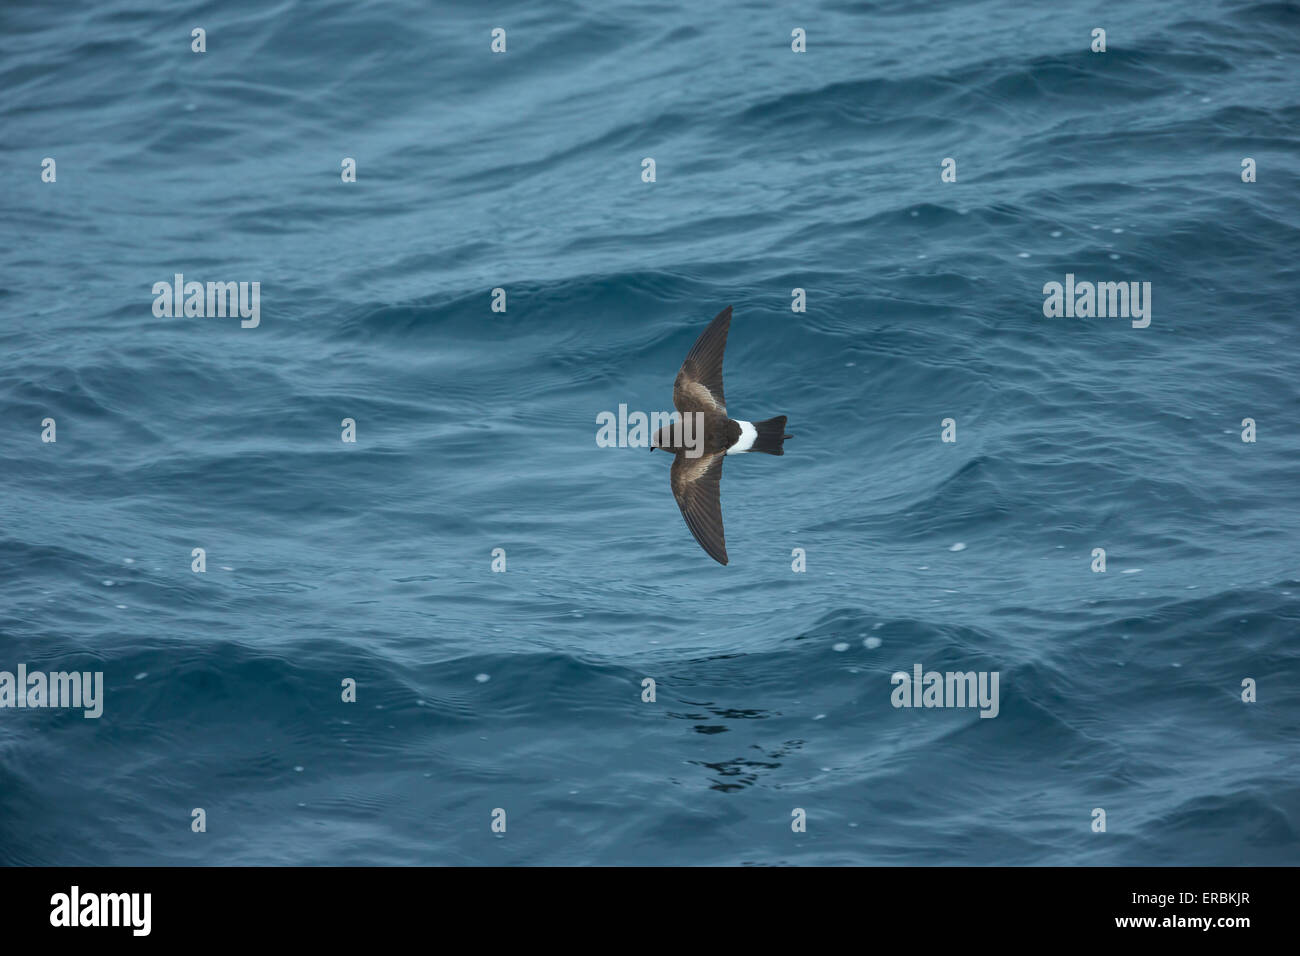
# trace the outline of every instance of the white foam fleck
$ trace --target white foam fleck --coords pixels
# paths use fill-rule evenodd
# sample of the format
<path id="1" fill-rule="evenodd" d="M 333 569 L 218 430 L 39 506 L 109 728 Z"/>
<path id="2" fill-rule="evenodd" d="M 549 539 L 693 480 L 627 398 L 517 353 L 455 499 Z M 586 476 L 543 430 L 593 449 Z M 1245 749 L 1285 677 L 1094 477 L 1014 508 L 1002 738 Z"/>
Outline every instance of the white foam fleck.
<path id="1" fill-rule="evenodd" d="M 1122 572 L 1124 574 L 1134 574 L 1139 573 L 1143 570 L 1139 568 L 1132 568 L 1128 569 L 1124 569 Z"/>
<path id="2" fill-rule="evenodd" d="M 484 673 L 480 673 L 475 676 L 475 680 L 480 683 L 484 683 L 490 680 L 490 675 Z"/>
<path id="3" fill-rule="evenodd" d="M 952 545 L 948 550 L 951 552 L 959 552 L 965 550 L 967 546 L 964 542 L 957 542 Z"/>
<path id="4" fill-rule="evenodd" d="M 849 646 L 848 642 L 838 642 L 833 645 L 833 650 L 837 652 L 843 652 L 848 650 Z"/>
<path id="5" fill-rule="evenodd" d="M 874 649 L 879 647 L 883 644 L 880 638 L 872 636 L 865 639 L 863 643 L 867 649 Z"/>

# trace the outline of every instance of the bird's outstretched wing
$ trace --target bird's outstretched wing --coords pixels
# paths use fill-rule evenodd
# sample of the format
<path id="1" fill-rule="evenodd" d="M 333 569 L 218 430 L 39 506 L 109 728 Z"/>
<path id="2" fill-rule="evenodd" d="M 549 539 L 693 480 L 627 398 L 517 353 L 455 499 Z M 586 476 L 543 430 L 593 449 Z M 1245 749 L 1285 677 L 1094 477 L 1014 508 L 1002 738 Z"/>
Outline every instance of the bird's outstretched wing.
<path id="1" fill-rule="evenodd" d="M 724 565 L 728 563 L 720 504 L 720 481 L 725 451 L 692 459 L 679 451 L 671 468 L 671 485 L 673 493 L 688 527 L 697 541 L 710 557 Z"/>
<path id="2" fill-rule="evenodd" d="M 723 390 L 723 358 L 732 312 L 730 305 L 717 315 L 699 337 L 688 354 L 676 378 L 674 388 L 674 405 L 679 412 L 719 412 L 726 415 L 725 400 Z"/>

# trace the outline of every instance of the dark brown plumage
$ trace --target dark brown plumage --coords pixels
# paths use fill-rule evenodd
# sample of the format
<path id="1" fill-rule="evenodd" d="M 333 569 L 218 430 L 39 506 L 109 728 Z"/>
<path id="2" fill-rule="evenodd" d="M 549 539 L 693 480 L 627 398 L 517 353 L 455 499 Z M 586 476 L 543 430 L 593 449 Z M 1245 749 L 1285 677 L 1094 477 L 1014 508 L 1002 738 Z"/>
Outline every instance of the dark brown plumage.
<path id="1" fill-rule="evenodd" d="M 715 317 L 688 352 L 674 383 L 674 405 L 683 419 L 692 414 L 702 426 L 702 436 L 697 429 L 688 443 L 681 422 L 658 430 L 652 440 L 652 446 L 675 454 L 671 472 L 671 489 L 690 531 L 705 552 L 724 566 L 728 561 L 720 504 L 720 483 L 723 461 L 727 454 L 754 451 L 783 455 L 782 441 L 791 436 L 784 434 L 785 416 L 751 424 L 729 419 L 724 395 L 722 365 L 733 307 L 727 307 Z"/>

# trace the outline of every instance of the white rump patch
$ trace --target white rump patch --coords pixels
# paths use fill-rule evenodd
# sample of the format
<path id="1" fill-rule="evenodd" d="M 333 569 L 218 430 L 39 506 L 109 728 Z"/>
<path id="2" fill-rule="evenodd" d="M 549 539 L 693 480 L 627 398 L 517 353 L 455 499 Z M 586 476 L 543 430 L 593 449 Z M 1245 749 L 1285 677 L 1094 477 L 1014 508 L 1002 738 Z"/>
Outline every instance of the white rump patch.
<path id="1" fill-rule="evenodd" d="M 757 431 L 752 423 L 736 420 L 741 429 L 741 433 L 737 441 L 734 445 L 727 449 L 726 454 L 741 453 L 750 451 L 757 437 Z"/>

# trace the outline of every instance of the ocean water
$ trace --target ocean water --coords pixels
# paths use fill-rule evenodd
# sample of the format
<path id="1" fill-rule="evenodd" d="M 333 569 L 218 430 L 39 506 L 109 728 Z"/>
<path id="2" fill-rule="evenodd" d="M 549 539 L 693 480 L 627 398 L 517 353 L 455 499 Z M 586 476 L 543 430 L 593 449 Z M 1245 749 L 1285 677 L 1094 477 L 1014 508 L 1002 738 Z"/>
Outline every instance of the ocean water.
<path id="1" fill-rule="evenodd" d="M 1295 307 L 1300 246 L 1300 10 L 1295 3 L 823 3 L 794 8 L 735 3 L 159 3 L 6 3 L 0 19 L 0 671 L 103 671 L 103 716 L 67 709 L 0 708 L 0 861 L 9 864 L 1292 864 L 1300 862 L 1300 398 Z M 667 456 L 596 444 L 597 415 L 669 409 L 677 366 L 709 318 L 731 304 L 726 393 L 733 417 L 789 416 L 786 455 L 729 458 L 721 487 L 730 566 L 715 565 L 692 540 L 669 493 Z M 155 316 L 155 282 L 260 282 L 259 325 L 228 317 Z M 893 673 L 997 672 L 999 709 L 894 707 Z M 1150 320 L 1044 315 L 1045 283 L 1150 282 Z"/>

